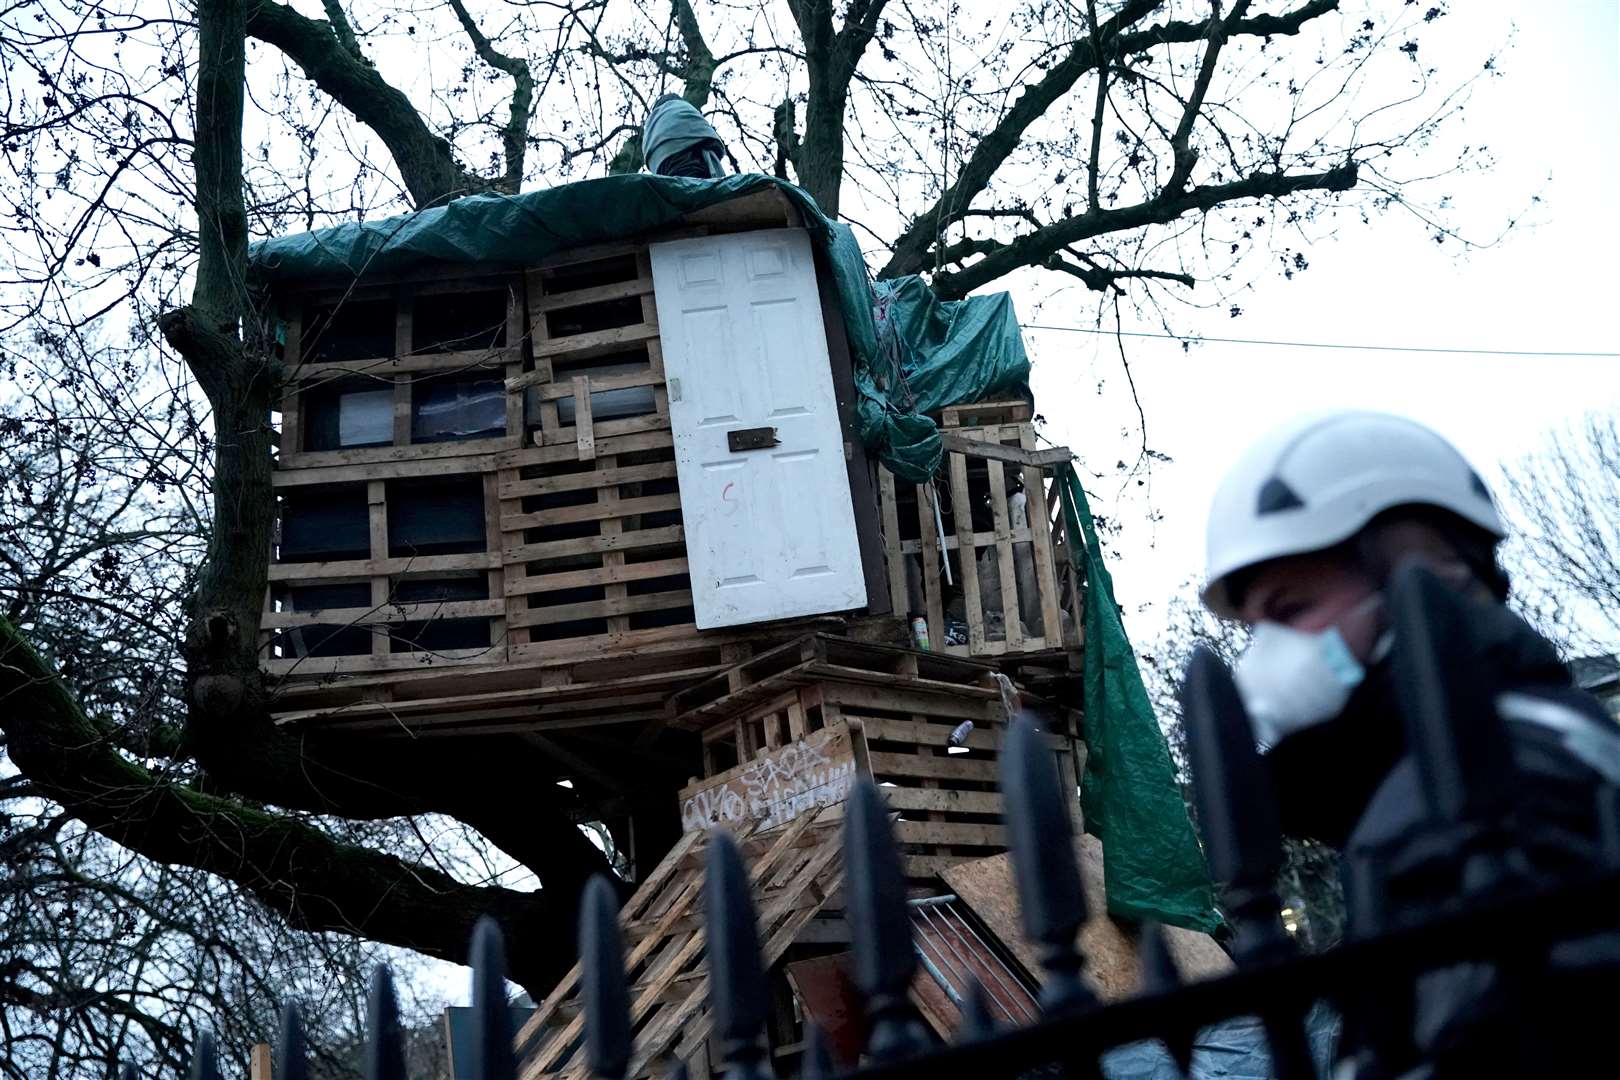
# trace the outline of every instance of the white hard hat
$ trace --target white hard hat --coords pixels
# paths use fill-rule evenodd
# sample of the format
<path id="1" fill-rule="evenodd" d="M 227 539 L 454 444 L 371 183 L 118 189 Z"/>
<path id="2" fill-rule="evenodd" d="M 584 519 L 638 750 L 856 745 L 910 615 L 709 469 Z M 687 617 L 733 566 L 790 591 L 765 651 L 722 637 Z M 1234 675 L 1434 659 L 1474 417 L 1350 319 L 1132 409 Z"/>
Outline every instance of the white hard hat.
<path id="1" fill-rule="evenodd" d="M 1457 450 L 1438 434 L 1411 420 L 1380 413 L 1347 411 L 1301 418 L 1263 437 L 1240 457 L 1217 490 L 1208 521 L 1205 604 L 1217 614 L 1233 618 L 1237 613 L 1225 583 L 1232 573 L 1280 557 L 1323 550 L 1351 538 L 1379 513 L 1398 506 L 1421 505 L 1446 510 L 1500 539 L 1505 533 L 1487 486 Z"/>

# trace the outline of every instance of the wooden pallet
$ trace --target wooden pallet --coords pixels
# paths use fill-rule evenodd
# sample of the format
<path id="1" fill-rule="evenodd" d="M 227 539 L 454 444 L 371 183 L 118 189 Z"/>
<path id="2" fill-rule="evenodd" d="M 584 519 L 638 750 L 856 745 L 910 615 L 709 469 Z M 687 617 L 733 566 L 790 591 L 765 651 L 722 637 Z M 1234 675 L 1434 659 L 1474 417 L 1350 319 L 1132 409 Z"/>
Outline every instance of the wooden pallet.
<path id="1" fill-rule="evenodd" d="M 1036 450 L 1033 424 L 1020 422 L 999 425 L 944 428 L 946 448 L 942 479 L 931 485 L 901 485 L 887 469 L 879 466 L 882 524 L 893 608 L 926 618 L 931 649 L 953 656 L 988 657 L 1055 652 L 1079 646 L 1078 607 L 1063 607 L 1044 469 L 1068 457 L 1067 450 Z M 961 601 L 967 641 L 954 643 L 947 638 L 947 612 L 956 598 Z M 1009 475 L 1023 482 L 1027 520 L 1021 525 L 1014 522 L 1009 493 Z M 999 413 L 1010 409 L 994 405 L 959 407 Z"/>
<path id="2" fill-rule="evenodd" d="M 289 374 L 281 401 L 280 451 L 271 483 L 278 494 L 348 490 L 365 500 L 370 542 L 364 557 L 313 562 L 279 561 L 273 547 L 261 637 L 265 669 L 272 675 L 319 679 L 340 672 L 394 671 L 436 665 L 489 663 L 505 657 L 505 607 L 492 469 L 496 451 L 521 445 L 521 416 L 507 403 L 505 432 L 498 437 L 413 442 L 413 394 L 433 380 L 484 370 L 496 376 L 519 365 L 526 350 L 523 291 L 515 274 L 426 278 L 392 285 L 295 293 L 282 297 L 283 365 Z M 389 552 L 389 483 L 423 477 L 464 477 L 484 495 L 485 551 L 466 554 L 398 557 Z M 334 382 L 357 380 L 387 389 L 392 394 L 391 440 L 388 445 L 327 450 L 306 448 L 308 394 Z M 403 625 L 420 626 L 438 619 L 487 619 L 488 646 L 396 651 Z M 483 330 L 491 343 L 476 348 L 423 333 L 443 321 L 446 308 L 470 304 L 475 296 L 496 321 Z M 482 579 L 483 599 L 401 602 L 402 581 L 444 577 Z M 364 601 L 315 610 L 293 610 L 291 587 L 310 584 L 360 586 Z M 365 650 L 315 657 L 309 645 L 345 628 L 360 628 L 368 640 Z"/>
<path id="3" fill-rule="evenodd" d="M 627 1076 L 638 1078 L 652 1075 L 673 1060 L 687 1060 L 703 1052 L 713 1021 L 709 1008 L 702 906 L 702 865 L 710 831 L 687 832 L 619 912 L 630 991 L 634 1044 Z M 843 868 L 839 818 L 831 813 L 801 816 L 783 828 L 756 835 L 743 834 L 742 849 L 754 890 L 762 964 L 769 971 L 841 883 Z M 517 1033 L 522 1080 L 551 1076 L 583 1079 L 587 1073 L 582 1051 L 584 1021 L 579 1006 L 581 968 L 576 964 Z"/>
<path id="4" fill-rule="evenodd" d="M 876 778 L 897 814 L 896 833 L 904 848 L 908 880 L 920 887 L 936 881 L 942 868 L 1005 849 L 997 768 L 1000 739 L 1008 718 L 1003 693 L 988 665 L 912 650 L 813 637 L 755 657 L 675 696 L 673 725 L 701 733 L 705 776 L 683 791 L 683 818 L 702 818 L 704 808 L 685 803 L 750 770 L 776 775 L 782 755 L 847 728 L 858 772 Z M 1077 776 L 1072 718 L 1054 708 L 1043 721 L 1048 741 L 1071 788 Z M 965 720 L 975 725 L 958 750 L 949 748 L 950 735 Z M 841 762 L 843 756 L 826 749 L 819 756 Z M 778 813 L 766 799 L 764 814 Z"/>
<path id="5" fill-rule="evenodd" d="M 532 445 L 497 455 L 507 624 L 514 659 L 555 653 L 560 648 L 591 653 L 696 634 L 651 270 L 645 245 L 622 245 L 578 253 L 531 270 L 526 276 L 534 357 L 528 368 L 506 382 L 510 391 L 527 395 L 533 407 Z M 596 402 L 637 394 L 639 415 L 604 419 Z"/>

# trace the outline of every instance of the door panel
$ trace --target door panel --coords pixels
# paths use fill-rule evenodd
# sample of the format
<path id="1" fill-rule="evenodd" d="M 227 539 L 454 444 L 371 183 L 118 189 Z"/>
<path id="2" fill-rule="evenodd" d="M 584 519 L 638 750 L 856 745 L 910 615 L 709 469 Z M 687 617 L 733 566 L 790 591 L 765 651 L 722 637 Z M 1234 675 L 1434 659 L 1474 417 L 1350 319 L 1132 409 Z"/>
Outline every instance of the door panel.
<path id="1" fill-rule="evenodd" d="M 811 249 L 803 230 L 785 229 L 689 239 L 650 246 L 697 626 L 703 629 L 862 608 L 867 600 Z M 728 448 L 728 432 L 764 427 L 775 430 L 776 445 L 735 452 Z"/>

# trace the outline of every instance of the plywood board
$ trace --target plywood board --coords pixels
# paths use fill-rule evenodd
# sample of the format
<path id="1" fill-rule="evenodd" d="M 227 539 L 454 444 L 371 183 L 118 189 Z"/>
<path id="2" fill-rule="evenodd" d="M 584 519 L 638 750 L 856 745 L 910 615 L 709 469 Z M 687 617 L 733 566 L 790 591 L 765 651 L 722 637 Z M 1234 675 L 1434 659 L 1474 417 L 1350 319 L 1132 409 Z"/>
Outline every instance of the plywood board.
<path id="1" fill-rule="evenodd" d="M 1102 845 L 1094 836 L 1081 835 L 1075 843 L 1091 915 L 1080 931 L 1078 943 L 1087 961 L 1086 974 L 1104 1002 L 1114 1001 L 1137 994 L 1141 988 L 1140 963 L 1134 935 L 1106 914 Z M 951 890 L 1031 973 L 1043 978 L 1038 948 L 1024 937 L 1017 902 L 1017 891 L 1009 853 L 962 862 L 944 869 L 941 875 Z M 1166 939 L 1184 977 L 1189 980 L 1213 978 L 1231 971 L 1229 958 L 1208 935 L 1167 926 Z"/>
<path id="2" fill-rule="evenodd" d="M 679 796 L 683 831 L 689 832 L 721 824 L 733 829 L 748 822 L 763 830 L 782 825 L 802 815 L 844 801 L 854 781 L 857 765 L 851 734 L 846 724 L 838 723 L 764 753 L 743 764 L 684 788 Z"/>

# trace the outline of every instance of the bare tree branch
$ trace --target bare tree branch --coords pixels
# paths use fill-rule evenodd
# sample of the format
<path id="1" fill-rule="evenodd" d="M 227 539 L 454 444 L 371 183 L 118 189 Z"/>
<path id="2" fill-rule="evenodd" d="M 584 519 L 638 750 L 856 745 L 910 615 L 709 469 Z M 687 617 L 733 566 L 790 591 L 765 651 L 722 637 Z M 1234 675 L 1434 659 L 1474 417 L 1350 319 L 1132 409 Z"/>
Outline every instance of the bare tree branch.
<path id="1" fill-rule="evenodd" d="M 1172 199 L 1153 199 L 1121 209 L 1089 211 L 1054 223 L 1004 245 L 961 271 L 940 273 L 933 279 L 934 290 L 943 298 L 956 298 L 1021 266 L 1042 264 L 1058 248 L 1104 234 L 1170 222 L 1185 214 L 1244 199 L 1277 198 L 1306 190 L 1343 191 L 1354 186 L 1358 170 L 1352 162 L 1321 173 L 1299 174 L 1260 172 L 1230 183 L 1195 187 Z"/>
<path id="2" fill-rule="evenodd" d="M 274 0 L 258 0 L 248 14 L 247 34 L 278 48 L 297 63 L 307 77 L 379 135 L 388 148 L 406 186 L 419 209 L 489 188 L 489 182 L 462 167 L 454 158 L 449 142 L 431 130 L 404 94 L 384 80 L 374 67 L 346 49 L 332 24 L 306 17 Z"/>
<path id="3" fill-rule="evenodd" d="M 521 59 L 497 51 L 466 9 L 462 0 L 450 0 L 450 5 L 474 46 L 478 56 L 488 65 L 511 76 L 515 82 L 507 122 L 502 131 L 505 173 L 498 186 L 504 191 L 515 194 L 521 189 L 525 157 L 528 122 L 533 100 L 534 80 L 528 64 Z"/>
<path id="4" fill-rule="evenodd" d="M 1197 41 L 1205 35 L 1208 24 L 1176 21 L 1128 34 L 1124 31 L 1162 6 L 1162 0 L 1128 0 L 1125 5 L 1101 26 L 1098 45 L 1086 40 L 1074 43 L 1062 60 L 1052 66 L 1042 78 L 1027 87 L 991 130 L 979 139 L 954 183 L 926 210 L 911 220 L 893 246 L 889 261 L 877 276 L 885 278 L 920 272 L 932 264 L 927 253 L 945 227 L 957 221 L 1018 146 L 1026 130 L 1102 58 L 1118 60 L 1161 44 Z M 1239 20 L 1228 26 L 1227 38 L 1242 35 L 1257 37 L 1297 34 L 1302 26 L 1336 8 L 1339 0 L 1310 0 L 1293 11 L 1278 15 L 1261 15 Z"/>

